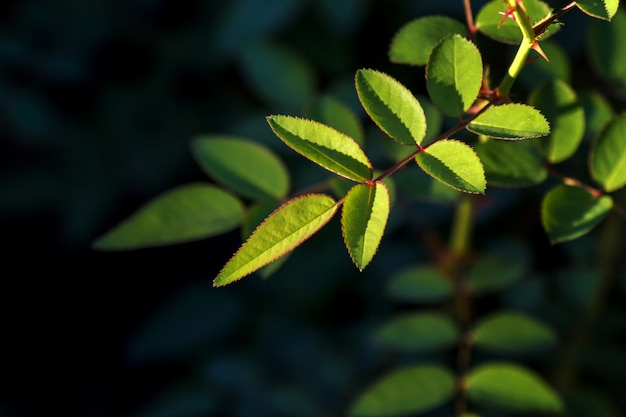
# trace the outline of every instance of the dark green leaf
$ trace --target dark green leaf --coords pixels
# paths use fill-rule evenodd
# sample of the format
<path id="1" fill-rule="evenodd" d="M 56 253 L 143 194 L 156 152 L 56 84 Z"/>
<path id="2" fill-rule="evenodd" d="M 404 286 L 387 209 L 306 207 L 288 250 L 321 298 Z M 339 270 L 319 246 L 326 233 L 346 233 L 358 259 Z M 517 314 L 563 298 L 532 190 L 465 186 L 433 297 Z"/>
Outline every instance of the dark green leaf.
<path id="1" fill-rule="evenodd" d="M 425 65 L 432 50 L 440 40 L 452 34 L 459 34 L 464 35 L 468 32 L 466 26 L 457 20 L 444 16 L 426 16 L 411 21 L 400 28 L 393 38 L 390 47 L 389 54 L 391 62 L 403 64 L 418 65 Z"/>
<path id="2" fill-rule="evenodd" d="M 362 271 L 373 258 L 377 250 L 386 225 L 390 209 L 390 197 L 386 185 L 381 182 L 377 182 L 372 185 L 366 184 L 355 185 L 347 194 L 344 201 L 341 222 L 345 244 L 355 265 Z"/>
<path id="3" fill-rule="evenodd" d="M 589 232 L 606 217 L 613 205 L 612 197 L 606 195 L 597 197 L 581 187 L 566 185 L 559 185 L 551 190 L 545 195 L 542 205 L 542 223 L 552 243 L 559 243 L 577 238 Z"/>
<path id="4" fill-rule="evenodd" d="M 469 123 L 467 129 L 477 134 L 483 135 L 499 139 L 516 140 L 544 136 L 550 133 L 550 126 L 540 111 L 530 106 L 515 103 L 491 107 L 485 111 Z"/>
<path id="5" fill-rule="evenodd" d="M 192 143 L 192 151 L 201 168 L 212 178 L 248 198 L 257 199 L 271 198 L 278 199 L 286 196 L 289 188 L 289 173 L 280 159 L 271 151 L 265 147 L 251 141 L 221 136 L 208 136 L 195 139 Z"/>
<path id="6" fill-rule="evenodd" d="M 590 24 L 586 40 L 587 54 L 596 73 L 606 80 L 619 83 L 622 87 L 626 86 L 626 59 L 622 59 L 626 54 L 626 11 L 622 10 L 618 10 L 611 22 L 607 22 L 598 20 L 593 20 Z"/>
<path id="7" fill-rule="evenodd" d="M 359 182 L 365 182 L 372 179 L 372 167 L 370 161 L 354 139 L 330 127 L 315 121 L 288 116 L 275 115 L 267 118 L 268 122 L 275 133 L 282 141 L 297 152 L 330 171 L 347 178 Z"/>
<path id="8" fill-rule="evenodd" d="M 430 352 L 445 349 L 453 345 L 457 341 L 459 334 L 457 327 L 453 321 L 447 316 L 434 313 L 411 313 L 393 318 L 382 327 L 376 334 L 376 340 L 383 345 L 404 352 L 413 353 Z"/>
<path id="9" fill-rule="evenodd" d="M 502 311 L 493 314 L 481 320 L 475 327 L 472 333 L 472 337 L 475 345 L 480 348 L 505 353 L 521 353 L 532 352 L 554 346 L 556 342 L 556 336 L 552 329 L 543 323 L 529 316 L 519 313 Z"/>
<path id="10" fill-rule="evenodd" d="M 603 189 L 608 192 L 614 191 L 626 185 L 626 114 L 622 114 L 611 121 L 594 142 L 590 156 L 590 161 L 591 173 L 595 181 L 602 185 Z"/>
<path id="11" fill-rule="evenodd" d="M 234 196 L 216 187 L 206 184 L 190 184 L 170 191 L 149 202 L 132 215 L 96 241 L 94 247 L 100 250 L 125 250 L 174 244 L 196 240 L 218 235 L 236 228 L 242 221 L 244 208 L 241 202 Z"/>
<path id="12" fill-rule="evenodd" d="M 488 185 L 492 186 L 515 187 L 525 187 L 541 183 L 546 179 L 548 174 L 541 157 L 539 156 L 535 146 L 531 141 L 521 141 L 507 142 L 495 140 L 488 140 L 483 142 L 476 144 L 474 148 L 478 156 L 483 164 Z"/>
<path id="13" fill-rule="evenodd" d="M 451 203 L 456 201 L 461 194 L 459 190 L 454 189 L 435 179 L 423 171 L 418 169 L 412 169 L 395 173 L 394 177 L 403 193 L 418 200 L 423 201 L 439 203 Z"/>
<path id="14" fill-rule="evenodd" d="M 451 187 L 469 193 L 484 193 L 486 182 L 482 165 L 479 159 L 471 147 L 462 142 L 454 140 L 441 140 L 434 143 L 415 157 L 416 161 L 423 170 L 434 178 Z"/>
<path id="15" fill-rule="evenodd" d="M 479 51 L 473 43 L 459 35 L 451 35 L 440 42 L 432 51 L 427 64 L 426 85 L 432 102 L 445 114 L 452 117 L 460 117 L 470 108 L 476 99 L 482 83 L 483 74 L 482 59 Z"/>
<path id="16" fill-rule="evenodd" d="M 541 42 L 541 48 L 550 61 L 547 61 L 541 57 L 526 65 L 520 74 L 519 79 L 528 89 L 533 89 L 540 85 L 553 80 L 560 79 L 568 83 L 571 78 L 571 66 L 567 53 L 560 44 L 549 40 Z"/>
<path id="17" fill-rule="evenodd" d="M 359 98 L 364 108 L 375 123 L 392 138 L 405 145 L 411 145 L 420 144 L 426 133 L 426 119 L 422 108 L 419 102 L 406 87 L 393 78 L 383 73 L 367 69 L 357 70 L 356 79 L 356 87 Z"/>
<path id="18" fill-rule="evenodd" d="M 435 268 L 422 266 L 416 266 L 404 270 L 392 277 L 387 287 L 387 292 L 392 299 L 400 301 L 411 302 L 431 302 L 442 301 L 451 297 L 453 292 L 453 286 L 451 280 L 445 276 Z"/>
<path id="19" fill-rule="evenodd" d="M 254 232 L 222 269 L 213 282 L 214 286 L 222 286 L 237 280 L 252 273 L 294 249 L 314 234 L 332 218 L 338 207 L 334 200 L 326 195 L 311 194 L 295 198 L 284 204 L 270 215 Z"/>
<path id="20" fill-rule="evenodd" d="M 526 270 L 526 266 L 519 260 L 512 257 L 496 254 L 486 254 L 480 258 L 470 271 L 468 282 L 471 292 L 475 295 L 483 295 L 502 290 L 511 285 L 522 278 Z"/>
<path id="21" fill-rule="evenodd" d="M 596 91 L 586 91 L 579 95 L 580 102 L 584 109 L 585 117 L 585 138 L 591 138 L 596 137 L 615 116 L 613 108 L 607 97 Z"/>
<path id="22" fill-rule="evenodd" d="M 577 99 L 576 92 L 562 80 L 555 80 L 534 91 L 529 98 L 529 103 L 537 108 L 543 113 L 550 123 L 551 131 L 549 137 L 539 141 L 541 146 L 549 161 L 554 163 L 561 162 L 572 156 L 580 144 L 585 132 L 585 122 L 584 111 Z"/>
<path id="23" fill-rule="evenodd" d="M 482 365 L 471 370 L 466 380 L 466 385 L 469 398 L 474 402 L 494 407 L 506 412 L 531 413 L 556 413 L 562 411 L 563 407 L 561 400 L 556 392 L 534 372 L 519 365 L 508 363 L 490 363 Z"/>
<path id="24" fill-rule="evenodd" d="M 418 365 L 397 370 L 379 381 L 358 398 L 350 412 L 350 416 L 359 417 L 365 417 L 386 416 L 424 412 L 441 405 L 453 397 L 455 387 L 454 377 L 450 371 L 440 366 Z"/>

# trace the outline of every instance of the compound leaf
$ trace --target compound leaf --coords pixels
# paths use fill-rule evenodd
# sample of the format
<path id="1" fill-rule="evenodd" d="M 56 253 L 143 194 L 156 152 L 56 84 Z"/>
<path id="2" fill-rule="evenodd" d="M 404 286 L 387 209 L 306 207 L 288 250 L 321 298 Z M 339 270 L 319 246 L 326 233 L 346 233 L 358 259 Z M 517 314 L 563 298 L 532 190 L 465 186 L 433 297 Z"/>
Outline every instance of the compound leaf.
<path id="1" fill-rule="evenodd" d="M 366 184 L 357 184 L 348 192 L 344 201 L 341 223 L 345 243 L 352 259 L 359 270 L 363 270 L 375 255 L 386 225 L 390 209 L 390 196 L 386 185 L 380 181 L 372 185 Z"/>
<path id="2" fill-rule="evenodd" d="M 259 225 L 248 239 L 222 269 L 213 282 L 214 286 L 222 286 L 248 275 L 294 249 L 314 234 L 332 218 L 338 207 L 336 203 L 331 197 L 320 194 L 309 194 L 291 200 L 284 204 L 271 214 L 264 222 Z"/>
<path id="3" fill-rule="evenodd" d="M 330 171 L 347 178 L 359 182 L 371 181 L 372 173 L 372 165 L 363 151 L 352 138 L 326 125 L 315 121 L 288 116 L 275 115 L 267 117 L 268 122 L 276 135 L 287 145 L 300 154 Z"/>
<path id="4" fill-rule="evenodd" d="M 556 392 L 534 372 L 517 364 L 507 363 L 489 363 L 477 367 L 471 370 L 466 380 L 466 385 L 469 398 L 477 403 L 494 407 L 506 412 L 531 413 L 555 413 L 561 411 L 563 407 L 562 401 Z"/>
<path id="5" fill-rule="evenodd" d="M 426 120 L 424 112 L 419 102 L 407 88 L 390 76 L 378 71 L 367 69 L 357 71 L 355 80 L 358 96 L 364 108 L 375 123 L 388 135 L 400 143 L 407 145 L 420 144 L 426 133 Z"/>
<path id="6" fill-rule="evenodd" d="M 594 141 L 590 156 L 590 161 L 591 173 L 595 181 L 602 185 L 603 189 L 608 192 L 614 191 L 626 185 L 626 113 L 613 119 Z"/>
<path id="7" fill-rule="evenodd" d="M 400 28 L 393 38 L 390 47 L 389 54 L 391 62 L 402 64 L 417 65 L 425 65 L 432 50 L 439 41 L 449 35 L 454 34 L 466 35 L 467 31 L 466 26 L 460 22 L 447 16 L 425 16 L 411 21 Z"/>
<path id="8" fill-rule="evenodd" d="M 196 138 L 192 143 L 193 154 L 201 168 L 212 178 L 246 197 L 254 199 L 264 199 L 268 198 L 279 199 L 287 195 L 289 187 L 289 173 L 281 160 L 269 149 L 259 144 L 246 140 L 220 136 L 211 136 Z"/>
<path id="9" fill-rule="evenodd" d="M 488 185 L 508 187 L 525 187 L 541 183 L 546 179 L 548 174 L 542 159 L 538 154 L 536 147 L 531 141 L 510 141 L 489 140 L 476 144 L 474 148 L 484 166 L 486 178 Z"/>
<path id="10" fill-rule="evenodd" d="M 233 229 L 242 222 L 244 211 L 243 204 L 234 196 L 212 185 L 199 183 L 186 185 L 173 189 L 149 202 L 128 218 L 96 241 L 94 247 L 101 250 L 125 250 L 174 244 L 196 240 L 218 235 Z"/>
<path id="11" fill-rule="evenodd" d="M 499 139 L 511 140 L 515 140 L 531 138 L 543 136 L 550 133 L 550 126 L 546 119 L 538 109 L 527 105 L 515 103 L 506 105 L 494 106 L 489 108 L 469 123 L 467 129 L 475 133 Z"/>
<path id="12" fill-rule="evenodd" d="M 540 110 L 550 122 L 551 130 L 549 137 L 539 142 L 549 161 L 555 163 L 561 162 L 573 155 L 582 141 L 585 131 L 585 117 L 583 108 L 579 103 L 575 92 L 568 84 L 561 80 L 555 80 L 532 92 L 528 102 Z"/>
<path id="13" fill-rule="evenodd" d="M 483 167 L 478 157 L 470 146 L 462 142 L 454 140 L 442 140 L 434 143 L 416 156 L 416 161 L 423 170 L 434 178 L 444 183 L 453 188 L 470 193 L 484 193 L 486 182 Z"/>
<path id="14" fill-rule="evenodd" d="M 612 197 L 605 195 L 597 197 L 581 187 L 566 185 L 559 185 L 548 192 L 543 199 L 541 213 L 543 226 L 553 244 L 574 239 L 589 232 L 606 217 L 613 205 Z"/>
<path id="15" fill-rule="evenodd" d="M 475 327 L 472 333 L 472 339 L 477 347 L 502 353 L 523 353 L 536 351 L 553 346 L 556 341 L 556 336 L 553 330 L 543 323 L 531 317 L 521 313 L 501 311 L 493 314 L 481 320 Z"/>
<path id="16" fill-rule="evenodd" d="M 414 267 L 410 267 L 393 276 L 387 286 L 387 292 L 391 298 L 395 300 L 409 302 L 427 302 L 442 301 L 450 297 L 453 292 L 453 286 L 451 280 L 446 277 L 441 272 L 434 268 L 425 266 L 418 266 Z"/>
<path id="17" fill-rule="evenodd" d="M 426 85 L 431 99 L 436 106 L 445 114 L 452 117 L 459 117 L 470 108 L 476 99 L 482 83 L 483 72 L 482 59 L 479 51 L 473 43 L 460 35 L 456 34 L 443 39 L 432 51 L 428 60 L 426 75 Z"/>
<path id="18" fill-rule="evenodd" d="M 376 334 L 376 340 L 383 345 L 403 352 L 412 353 L 430 352 L 445 349 L 452 345 L 457 341 L 459 334 L 458 328 L 455 324 L 448 316 L 435 313 L 410 313 L 399 316 L 393 318 L 382 327 Z"/>
<path id="19" fill-rule="evenodd" d="M 448 401 L 454 394 L 455 387 L 453 374 L 447 369 L 440 366 L 430 365 L 417 365 L 398 370 L 388 375 L 379 381 L 358 398 L 350 412 L 350 416 L 357 417 L 365 417 L 384 416 L 404 414 L 417 414 L 434 408 Z"/>
<path id="20" fill-rule="evenodd" d="M 605 20 L 611 20 L 612 18 L 617 12 L 619 5 L 619 0 L 577 0 L 576 3 L 577 7 L 585 13 L 593 17 Z"/>

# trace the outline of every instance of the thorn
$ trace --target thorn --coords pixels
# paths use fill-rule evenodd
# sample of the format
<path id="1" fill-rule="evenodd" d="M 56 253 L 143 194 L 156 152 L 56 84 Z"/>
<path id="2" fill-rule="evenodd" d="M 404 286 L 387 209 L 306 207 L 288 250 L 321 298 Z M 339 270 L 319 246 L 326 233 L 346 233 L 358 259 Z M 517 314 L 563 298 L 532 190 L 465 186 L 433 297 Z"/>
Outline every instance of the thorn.
<path id="1" fill-rule="evenodd" d="M 498 28 L 500 28 L 507 18 L 512 18 L 510 19 L 515 20 L 515 18 L 514 14 L 515 8 L 511 6 L 508 6 L 505 12 L 498 12 L 503 16 L 498 24 Z"/>
<path id="2" fill-rule="evenodd" d="M 536 41 L 534 41 L 531 47 L 531 49 L 535 50 L 536 52 L 548 62 L 549 62 L 549 60 L 547 56 L 540 46 L 538 42 Z"/>

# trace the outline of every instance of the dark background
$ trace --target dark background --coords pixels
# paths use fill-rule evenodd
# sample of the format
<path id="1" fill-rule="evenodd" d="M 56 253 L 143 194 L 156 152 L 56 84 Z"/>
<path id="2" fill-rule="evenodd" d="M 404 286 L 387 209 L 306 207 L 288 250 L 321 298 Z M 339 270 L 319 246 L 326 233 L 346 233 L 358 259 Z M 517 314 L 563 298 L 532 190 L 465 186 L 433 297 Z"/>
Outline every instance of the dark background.
<path id="1" fill-rule="evenodd" d="M 101 416 L 124 415 L 161 416 L 284 416 L 343 415 L 353 398 L 385 365 L 387 358 L 369 340 L 374 327 L 395 308 L 380 295 L 384 277 L 411 261 L 428 259 L 424 247 L 403 244 L 415 240 L 398 227 L 393 232 L 397 239 L 384 240 L 377 260 L 361 275 L 351 264 L 334 222 L 296 252 L 280 272 L 265 282 L 254 276 L 222 289 L 212 289 L 211 280 L 240 244 L 238 231 L 196 243 L 119 253 L 96 252 L 89 247 L 93 241 L 151 198 L 175 186 L 196 180 L 207 181 L 189 153 L 189 140 L 199 134 L 220 133 L 249 137 L 269 145 L 294 168 L 300 161 L 284 149 L 265 124 L 264 115 L 281 112 L 298 115 L 302 110 L 263 94 L 242 57 L 249 46 L 264 41 L 293 52 L 304 65 L 315 93 L 333 93 L 363 117 L 352 85 L 355 70 L 369 66 L 392 74 L 423 95 L 423 72 L 388 63 L 387 48 L 395 30 L 412 18 L 437 12 L 463 19 L 461 1 L 273 0 L 207 0 L 49 1 L 21 0 L 0 5 L 0 204 L 3 271 L 0 289 L 0 379 L 0 413 L 4 416 Z M 537 221 L 534 195 L 520 200 L 516 210 L 530 217 L 515 226 L 490 213 L 484 230 L 525 230 L 537 269 L 549 271 L 569 260 L 563 250 L 548 247 Z M 575 60 L 580 54 L 581 13 L 571 13 L 571 28 L 560 36 Z M 421 221 L 446 234 L 449 209 L 425 205 Z"/>

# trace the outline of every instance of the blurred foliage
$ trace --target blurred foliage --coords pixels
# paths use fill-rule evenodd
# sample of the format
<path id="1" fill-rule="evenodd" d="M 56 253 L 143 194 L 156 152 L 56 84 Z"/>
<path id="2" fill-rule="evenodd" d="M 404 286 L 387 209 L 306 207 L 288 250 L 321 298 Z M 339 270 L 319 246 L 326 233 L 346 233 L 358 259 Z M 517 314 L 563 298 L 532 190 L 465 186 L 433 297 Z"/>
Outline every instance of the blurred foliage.
<path id="1" fill-rule="evenodd" d="M 414 17 L 440 13 L 463 21 L 461 0 L 419 1 L 343 0 L 232 0 L 225 2 L 192 0 L 52 1 L 25 0 L 5 3 L 0 18 L 0 118 L 1 146 L 0 205 L 2 224 L 13 247 L 28 248 L 30 254 L 69 252 L 88 253 L 91 241 L 149 199 L 181 183 L 206 178 L 191 156 L 190 142 L 197 135 L 220 134 L 251 138 L 279 153 L 292 173 L 292 190 L 299 190 L 325 178 L 323 172 L 286 148 L 269 129 L 264 116 L 283 112 L 301 115 L 318 112 L 317 101 L 331 96 L 365 119 L 353 87 L 357 68 L 374 68 L 392 74 L 418 96 L 427 92 L 421 70 L 390 64 L 386 51 L 396 31 Z M 352 400 L 376 377 L 399 363 L 426 364 L 450 353 L 418 355 L 392 352 L 374 340 L 377 328 L 408 305 L 393 304 L 382 294 L 389 279 L 432 257 L 448 232 L 451 206 L 429 202 L 432 195 L 443 193 L 451 202 L 457 195 L 427 183 L 414 191 L 419 202 L 402 200 L 392 209 L 388 230 L 375 261 L 362 274 L 353 270 L 336 226 L 325 229 L 299 249 L 268 282 L 253 277 L 226 289 L 210 289 L 210 280 L 238 244 L 232 234 L 173 251 L 149 250 L 133 256 L 102 255 L 122 270 L 123 281 L 139 281 L 149 301 L 132 300 L 144 312 L 116 319 L 131 329 L 130 336 L 101 329 L 101 339 L 120 338 L 104 346 L 123 351 L 122 366 L 137 387 L 116 379 L 103 386 L 110 390 L 84 399 L 68 398 L 65 415 L 117 415 L 151 417 L 232 416 L 344 416 Z M 549 246 L 539 220 L 539 201 L 546 187 L 523 190 L 490 189 L 477 212 L 475 247 L 479 253 L 502 252 L 515 262 L 504 275 L 476 277 L 477 312 L 486 314 L 500 307 L 539 317 L 559 334 L 553 352 L 523 356 L 522 363 L 552 375 L 574 417 L 586 415 L 618 416 L 626 413 L 626 400 L 621 393 L 626 383 L 626 354 L 620 341 L 625 329 L 626 266 L 623 258 L 624 222 L 613 218 L 585 238 L 556 247 Z M 516 84 L 512 95 L 525 98 L 532 84 L 553 75 L 568 80 L 582 99 L 588 124 L 582 151 L 564 164 L 577 172 L 587 172 L 586 149 L 607 120 L 606 111 L 624 112 L 624 81 L 613 74 L 624 64 L 597 54 L 593 39 L 623 39 L 623 26 L 595 23 L 575 9 L 545 50 L 555 57 L 553 70 L 539 63 Z M 201 256 L 203 272 L 184 277 L 182 272 L 158 275 L 160 283 L 119 261 L 145 263 L 168 256 L 185 263 L 185 250 Z M 376 167 L 389 166 L 397 153 L 381 146 L 371 125 L 364 126 L 364 143 Z M 505 69 L 513 50 L 481 37 L 494 79 Z M 0 411 L 9 416 L 53 414 L 32 412 L 37 390 L 28 399 L 1 398 Z M 66 365 L 86 368 L 112 353 L 98 351 L 85 362 Z M 106 292 L 110 310 L 122 299 L 123 287 Z M 63 302 L 70 295 L 51 293 L 48 308 Z M 83 295 L 85 306 L 99 296 L 97 287 Z M 53 387 L 67 397 L 62 385 L 33 383 L 43 391 Z M 503 279 L 511 285 L 505 292 L 491 292 Z M 90 280 L 83 269 L 70 278 Z M 68 320 L 90 320 L 75 311 Z M 99 374 L 86 371 L 88 380 L 102 379 Z M 622 248 L 618 254 L 603 250 L 608 246 Z M 480 416 L 498 416 L 490 410 L 480 410 Z M 159 296 L 149 294 L 153 287 L 161 288 Z M 486 1 L 472 1 L 475 11 Z M 79 337 L 72 333 L 61 345 Z"/>

